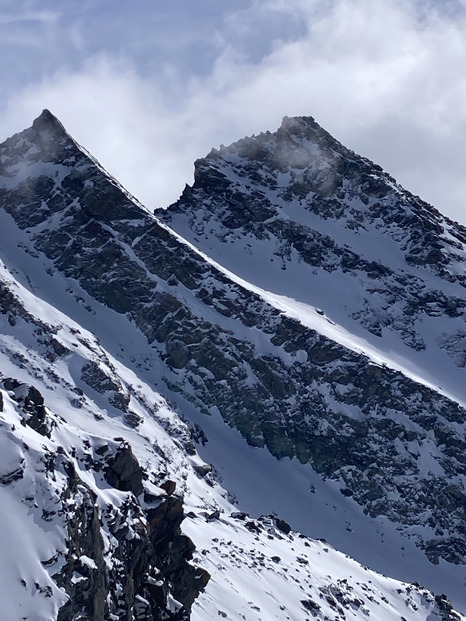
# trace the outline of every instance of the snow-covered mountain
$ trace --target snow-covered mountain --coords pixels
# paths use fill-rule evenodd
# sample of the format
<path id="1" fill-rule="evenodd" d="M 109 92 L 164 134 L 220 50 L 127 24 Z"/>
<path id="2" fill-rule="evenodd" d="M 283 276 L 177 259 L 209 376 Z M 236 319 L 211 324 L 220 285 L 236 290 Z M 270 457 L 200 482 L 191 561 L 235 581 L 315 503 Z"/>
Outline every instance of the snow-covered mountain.
<path id="1" fill-rule="evenodd" d="M 194 186 L 186 188 L 178 203 L 157 214 L 186 239 L 236 275 L 277 297 L 290 313 L 306 317 L 310 326 L 348 347 L 361 351 L 433 387 L 461 403 L 465 401 L 464 381 L 466 364 L 465 298 L 466 274 L 466 228 L 445 218 L 432 207 L 402 188 L 378 166 L 348 150 L 326 132 L 310 117 L 285 119 L 276 134 L 266 133 L 211 152 L 205 159 L 197 161 Z M 332 328 L 326 320 L 313 317 L 312 307 L 316 307 L 338 327 Z"/>
<path id="2" fill-rule="evenodd" d="M 195 184 L 167 211 L 154 216 L 130 196 L 65 130 L 51 113 L 45 110 L 32 127 L 0 144 L 1 451 L 0 456 L 2 609 L 6 619 L 293 619 L 461 619 L 441 593 L 446 593 L 458 610 L 466 611 L 464 376 L 464 230 L 406 192 L 377 167 L 343 148 L 310 119 L 286 119 L 279 132 L 243 140 L 198 162 Z M 424 583 L 438 595 L 398 580 Z"/>

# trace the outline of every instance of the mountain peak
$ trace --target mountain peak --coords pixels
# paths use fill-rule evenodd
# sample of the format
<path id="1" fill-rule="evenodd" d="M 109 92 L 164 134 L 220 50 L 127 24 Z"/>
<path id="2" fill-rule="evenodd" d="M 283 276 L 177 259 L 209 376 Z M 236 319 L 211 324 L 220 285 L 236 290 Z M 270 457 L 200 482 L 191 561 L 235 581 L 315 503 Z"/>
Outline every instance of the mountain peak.
<path id="1" fill-rule="evenodd" d="M 40 148 L 47 162 L 50 158 L 54 159 L 64 146 L 76 143 L 68 133 L 57 117 L 51 113 L 48 109 L 44 109 L 40 115 L 35 119 L 32 126 L 30 139 Z"/>
<path id="2" fill-rule="evenodd" d="M 321 128 L 312 116 L 296 116 L 292 117 L 284 116 L 282 120 L 281 128 L 285 128 L 291 130 L 298 128 L 312 127 L 313 128 Z"/>
<path id="3" fill-rule="evenodd" d="M 72 205 L 79 206 L 87 217 L 136 219 L 140 217 L 140 206 L 136 207 L 133 198 L 105 170 L 89 153 L 78 144 L 61 123 L 47 108 L 34 121 L 31 127 L 13 136 L 0 145 L 0 189 L 4 187 L 32 197 L 29 201 L 27 209 L 23 209 L 20 218 L 20 226 L 24 227 L 38 224 L 60 211 L 64 213 Z M 45 200 L 55 196 L 52 210 L 43 209 Z M 6 210 L 14 211 L 16 206 L 4 197 Z M 38 193 L 37 187 L 41 187 L 42 191 Z"/>
<path id="4" fill-rule="evenodd" d="M 326 169 L 332 173 L 345 168 L 345 160 L 357 160 L 360 169 L 366 169 L 369 174 L 376 172 L 372 169 L 377 168 L 377 173 L 383 170 L 349 150 L 318 124 L 312 116 L 285 116 L 279 128 L 273 133 L 269 131 L 241 139 L 228 146 L 222 145 L 218 150 L 214 148 L 207 157 L 196 162 L 195 180 L 199 179 L 197 173 L 211 167 L 213 162 L 217 168 L 221 159 L 230 167 L 238 164 L 237 158 L 244 160 L 240 166 L 245 165 L 250 171 L 253 166 L 259 175 L 266 169 L 270 173 L 290 173 L 293 169 L 293 175 L 313 175 Z"/>
<path id="5" fill-rule="evenodd" d="M 464 478 L 464 367 L 466 303 L 459 273 L 466 255 L 457 231 L 372 164 L 342 147 L 310 117 L 285 118 L 279 131 L 259 134 L 213 152 L 198 164 L 195 184 L 173 208 L 153 218 L 136 204 L 46 109 L 30 128 L 0 144 L 0 368 L 9 374 L 0 378 L 0 490 L 12 508 L 3 519 L 12 542 L 0 560 L 0 570 L 16 609 L 6 618 L 31 617 L 24 603 L 44 601 L 37 617 L 50 619 L 61 604 L 58 620 L 82 613 L 91 618 L 188 619 L 192 601 L 210 573 L 211 579 L 192 609 L 192 621 L 225 617 L 230 619 L 289 618 L 351 616 L 355 618 L 459 619 L 443 596 L 436 597 L 417 587 L 377 578 L 365 570 L 330 548 L 334 544 L 374 569 L 429 584 L 465 605 Z M 31 544 L 22 565 L 15 565 L 17 517 Z M 193 424 L 192 437 L 163 395 Z M 220 489 L 214 471 L 221 471 L 230 489 Z M 327 538 L 330 545 L 305 539 L 310 535 Z M 237 494 L 239 506 L 230 506 L 228 493 Z M 199 566 L 185 567 L 186 555 Z M 270 583 L 281 597 L 270 597 Z M 196 441 L 206 458 L 196 456 Z"/>
<path id="6" fill-rule="evenodd" d="M 56 137 L 65 137 L 69 140 L 73 140 L 65 129 L 63 125 L 56 116 L 51 113 L 48 109 L 44 109 L 40 115 L 33 121 L 32 129 L 34 133 L 42 136 L 44 132 L 51 133 Z"/>
<path id="7" fill-rule="evenodd" d="M 33 123 L 33 127 L 53 126 L 58 124 L 61 125 L 60 121 L 58 120 L 56 116 L 51 113 L 49 109 L 44 109 L 40 115 L 35 119 Z"/>

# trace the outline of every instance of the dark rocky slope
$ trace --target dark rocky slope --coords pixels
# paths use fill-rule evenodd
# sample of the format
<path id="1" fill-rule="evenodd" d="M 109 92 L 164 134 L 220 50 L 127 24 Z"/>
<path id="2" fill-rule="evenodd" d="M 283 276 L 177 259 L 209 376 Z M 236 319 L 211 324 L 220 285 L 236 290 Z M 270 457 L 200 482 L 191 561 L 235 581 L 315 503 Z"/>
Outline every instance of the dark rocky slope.
<path id="1" fill-rule="evenodd" d="M 466 228 L 444 217 L 434 208 L 402 188 L 379 166 L 345 148 L 310 117 L 286 118 L 276 133 L 267 132 L 212 151 L 207 157 L 196 162 L 194 186 L 186 188 L 181 198 L 167 210 L 159 210 L 156 215 L 192 243 L 237 274 L 247 279 L 258 277 L 254 283 L 280 293 L 322 306 L 327 313 L 352 330 L 358 325 L 363 327 L 368 338 L 384 336 L 390 345 L 398 338 L 409 348 L 419 351 L 434 347 L 440 360 L 449 356 L 453 363 L 452 368 L 465 366 L 465 285 Z M 334 281 L 341 290 L 341 298 L 329 302 L 321 289 L 324 275 L 328 286 Z M 259 267 L 253 272 L 240 258 L 246 254 Z M 301 287 L 291 286 L 298 276 Z"/>
<path id="2" fill-rule="evenodd" d="M 14 447 L 14 461 L 2 454 L 2 470 L 7 457 L 7 471 L 0 476 L 0 485 L 18 497 L 34 520 L 46 533 L 58 531 L 56 552 L 40 562 L 67 597 L 56 618 L 60 621 L 78 618 L 98 621 L 135 619 L 183 621 L 189 619 L 192 603 L 209 580 L 209 574 L 201 567 L 189 564 L 196 546 L 179 528 L 185 516 L 182 496 L 174 490 L 175 484 L 167 480 L 162 466 L 155 460 L 141 467 L 129 443 L 121 437 L 94 435 L 86 429 L 79 430 L 50 408 L 35 385 L 10 377 L 5 377 L 0 371 L 0 436 Z M 17 348 L 8 351 L 3 341 L 1 355 L 9 354 L 22 374 L 26 369 L 35 384 L 48 385 L 53 390 L 63 387 L 74 397 L 74 407 L 80 411 L 85 403 L 83 390 L 66 382 L 55 370 L 56 363 L 71 356 L 72 352 L 59 341 L 63 327 L 34 317 L 23 305 L 11 286 L 2 280 L 0 291 L 0 323 L 7 322 Z M 86 348 L 100 374 L 86 374 L 87 383 L 100 391 L 98 380 L 105 375 L 108 384 L 112 379 L 99 350 L 86 341 Z M 45 598 L 57 597 L 53 587 L 35 582 L 34 590 Z M 20 352 L 21 336 L 29 333 L 27 358 Z M 11 422 L 11 415 L 4 417 L 6 399 L 18 422 Z M 113 393 L 103 390 L 110 404 L 115 401 Z M 126 395 L 121 384 L 118 389 L 122 400 Z M 1 333 L 8 335 L 8 330 L 2 325 Z M 160 481 L 160 486 L 150 485 L 151 481 Z M 32 588 L 23 578 L 24 588 Z M 95 411 L 96 421 L 103 417 Z"/>
<path id="3" fill-rule="evenodd" d="M 370 516 L 386 516 L 422 547 L 434 564 L 442 558 L 453 563 L 466 562 L 465 509 L 466 443 L 464 437 L 465 410 L 457 403 L 387 367 L 376 365 L 363 355 L 346 348 L 286 316 L 248 290 L 236 285 L 138 205 L 72 140 L 55 117 L 45 110 L 29 129 L 0 145 L 1 166 L 0 205 L 31 240 L 27 251 L 36 253 L 51 275 L 58 270 L 95 300 L 123 315 L 141 331 L 163 362 L 165 384 L 207 414 L 215 409 L 253 445 L 267 447 L 276 457 L 293 456 L 312 465 L 321 475 L 338 480 L 343 494 L 356 500 Z M 242 194 L 230 196 L 229 180 L 211 164 L 217 156 L 213 155 L 206 166 L 200 163 L 195 191 L 187 191 L 183 199 L 186 209 L 193 205 L 189 194 L 217 201 L 223 187 L 229 198 L 230 228 L 268 223 L 274 211 L 264 196 L 245 204 Z M 287 157 L 304 174 L 292 176 L 282 200 L 309 192 L 314 181 L 307 178 L 298 152 L 284 148 L 279 162 L 268 160 L 267 150 L 260 151 L 260 139 L 239 143 L 254 150 L 251 175 L 268 180 Z M 438 275 L 462 284 L 461 275 L 444 276 L 448 261 L 433 261 L 433 232 L 426 227 L 422 244 L 399 213 L 401 231 L 406 224 L 405 252 L 413 265 L 421 252 Z M 342 209 L 338 196 L 359 171 L 350 167 L 347 171 L 328 145 L 328 161 L 338 160 L 338 174 L 328 189 L 328 174 L 319 184 L 322 204 L 338 215 Z M 369 168 L 358 181 L 365 184 L 369 206 L 375 197 L 383 197 L 392 183 L 386 175 L 373 178 Z M 385 268 L 374 263 L 362 262 L 360 267 L 377 283 Z M 343 250 L 339 260 L 344 269 L 356 269 L 357 256 Z M 463 313 L 462 301 L 454 297 L 451 314 Z M 436 462 L 435 470 L 424 468 L 423 456 L 427 454 Z M 440 294 L 436 300 L 439 312 L 446 312 Z M 286 243 L 297 247 L 295 232 Z M 381 205 L 376 220 L 384 227 Z M 324 239 L 321 235 L 316 242 L 320 249 Z"/>

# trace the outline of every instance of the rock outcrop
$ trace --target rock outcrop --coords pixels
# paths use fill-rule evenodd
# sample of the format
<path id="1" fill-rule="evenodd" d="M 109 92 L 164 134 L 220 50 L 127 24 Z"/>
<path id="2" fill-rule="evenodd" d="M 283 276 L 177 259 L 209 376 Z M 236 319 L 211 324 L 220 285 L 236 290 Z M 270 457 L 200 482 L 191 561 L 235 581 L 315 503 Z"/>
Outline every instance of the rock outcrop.
<path id="1" fill-rule="evenodd" d="M 58 519 L 65 533 L 65 549 L 43 562 L 57 586 L 66 594 L 66 601 L 57 615 L 57 621 L 79 618 L 97 621 L 136 619 L 147 621 L 159 619 L 182 621 L 189 619 L 192 603 L 209 581 L 208 571 L 190 564 L 195 547 L 191 540 L 181 532 L 181 524 L 185 517 L 182 497 L 169 494 L 160 487 L 158 496 L 145 491 L 144 480 L 154 476 L 141 467 L 129 444 L 111 441 L 94 448 L 89 440 L 85 442 L 85 452 L 76 447 L 71 455 L 52 439 L 50 448 L 44 446 L 34 455 L 29 447 L 23 445 L 29 456 L 20 460 L 17 468 L 0 477 L 0 485 L 9 486 L 22 479 L 36 480 L 35 489 L 47 488 L 47 496 L 25 497 L 21 501 L 32 507 L 40 521 L 51 523 Z M 55 416 L 48 415 L 43 396 L 34 386 L 25 385 L 13 378 L 2 378 L 1 387 L 15 404 L 22 421 L 38 434 L 53 438 L 49 419 L 53 421 L 54 435 L 60 435 L 66 425 Z M 101 472 L 105 483 L 119 492 L 118 502 L 110 501 L 109 493 L 99 494 L 86 480 L 100 477 Z M 43 586 L 41 591 L 48 597 L 52 596 L 51 586 Z"/>
<path id="2" fill-rule="evenodd" d="M 379 364 L 356 347 L 351 347 L 288 315 L 253 290 L 240 285 L 192 249 L 129 197 L 70 137 L 51 114 L 44 112 L 31 128 L 0 145 L 1 163 L 0 206 L 12 217 L 50 273 L 62 274 L 70 284 L 69 293 L 86 309 L 92 299 L 125 318 L 147 338 L 147 350 L 157 358 L 166 387 L 206 414 L 216 411 L 253 446 L 266 447 L 277 457 L 296 457 L 324 476 L 337 481 L 344 496 L 353 498 L 369 516 L 386 516 L 410 537 L 416 523 L 416 540 L 432 562 L 465 563 L 466 447 L 463 432 L 466 412 L 458 401 L 388 365 Z M 427 345 L 419 321 L 440 316 L 451 322 L 440 348 L 456 368 L 461 342 L 458 325 L 464 316 L 464 276 L 456 266 L 463 251 L 464 230 L 396 186 L 395 182 L 372 163 L 347 151 L 309 119 L 287 119 L 277 133 L 246 139 L 197 163 L 196 183 L 163 218 L 174 225 L 187 217 L 194 241 L 211 226 L 224 241 L 263 243 L 280 265 L 301 264 L 322 274 L 337 273 L 358 287 L 360 305 L 350 309 L 350 322 L 359 322 L 375 339 L 389 330 L 397 334 L 408 351 L 421 352 Z M 316 218 L 367 241 L 371 231 L 387 237 L 406 269 L 374 259 L 364 241 L 365 255 L 305 222 Z M 125 412 L 130 398 L 107 373 L 102 376 L 91 364 L 82 368 L 82 380 L 112 404 Z M 139 486 L 113 473 L 118 485 Z M 426 287 L 421 275 L 435 279 L 436 288 Z M 189 545 L 181 539 L 176 545 L 189 555 Z M 327 319 L 324 311 L 315 307 L 315 315 Z M 368 302 L 373 299 L 382 300 L 376 308 Z"/>

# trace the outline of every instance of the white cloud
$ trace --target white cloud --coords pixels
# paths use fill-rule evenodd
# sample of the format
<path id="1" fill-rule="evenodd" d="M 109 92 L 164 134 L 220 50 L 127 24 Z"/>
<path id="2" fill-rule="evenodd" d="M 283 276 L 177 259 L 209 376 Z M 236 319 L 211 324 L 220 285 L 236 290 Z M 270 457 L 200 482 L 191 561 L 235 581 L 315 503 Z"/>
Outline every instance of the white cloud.
<path id="1" fill-rule="evenodd" d="M 462 179 L 466 165 L 466 76 L 463 71 L 466 54 L 466 21 L 464 2 L 447 2 L 438 6 L 429 1 L 385 0 L 370 3 L 365 0 L 273 0 L 254 3 L 250 8 L 231 15 L 220 32 L 212 33 L 213 44 L 224 46 L 209 74 L 195 76 L 186 81 L 185 68 L 175 67 L 151 80 L 141 75 L 132 59 L 123 64 L 102 55 L 89 60 L 78 74 L 58 74 L 26 89 L 11 103 L 0 126 L 1 133 L 6 136 L 30 124 L 44 106 L 52 109 L 70 130 L 129 190 L 150 206 L 165 205 L 177 198 L 185 183 L 192 180 L 193 161 L 221 142 L 226 144 L 245 135 L 277 127 L 284 115 L 311 115 L 346 145 L 378 162 L 410 190 L 421 195 L 451 217 L 466 222 L 463 201 L 466 183 Z"/>
<path id="2" fill-rule="evenodd" d="M 110 63 L 103 57 L 88 63 L 82 72 L 70 76 L 58 74 L 52 79 L 23 90 L 19 99 L 11 103 L 0 122 L 0 133 L 6 135 L 30 125 L 43 108 L 48 108 L 57 115 L 71 134 L 100 160 L 102 164 L 139 198 L 151 205 L 165 205 L 169 196 L 175 197 L 186 178 L 187 161 L 183 153 L 184 141 L 189 141 L 189 136 L 183 137 L 184 133 L 175 113 L 171 111 L 159 96 L 156 89 L 137 76 L 132 69 L 120 63 Z M 188 154 L 190 170 L 195 156 L 191 150 Z"/>

